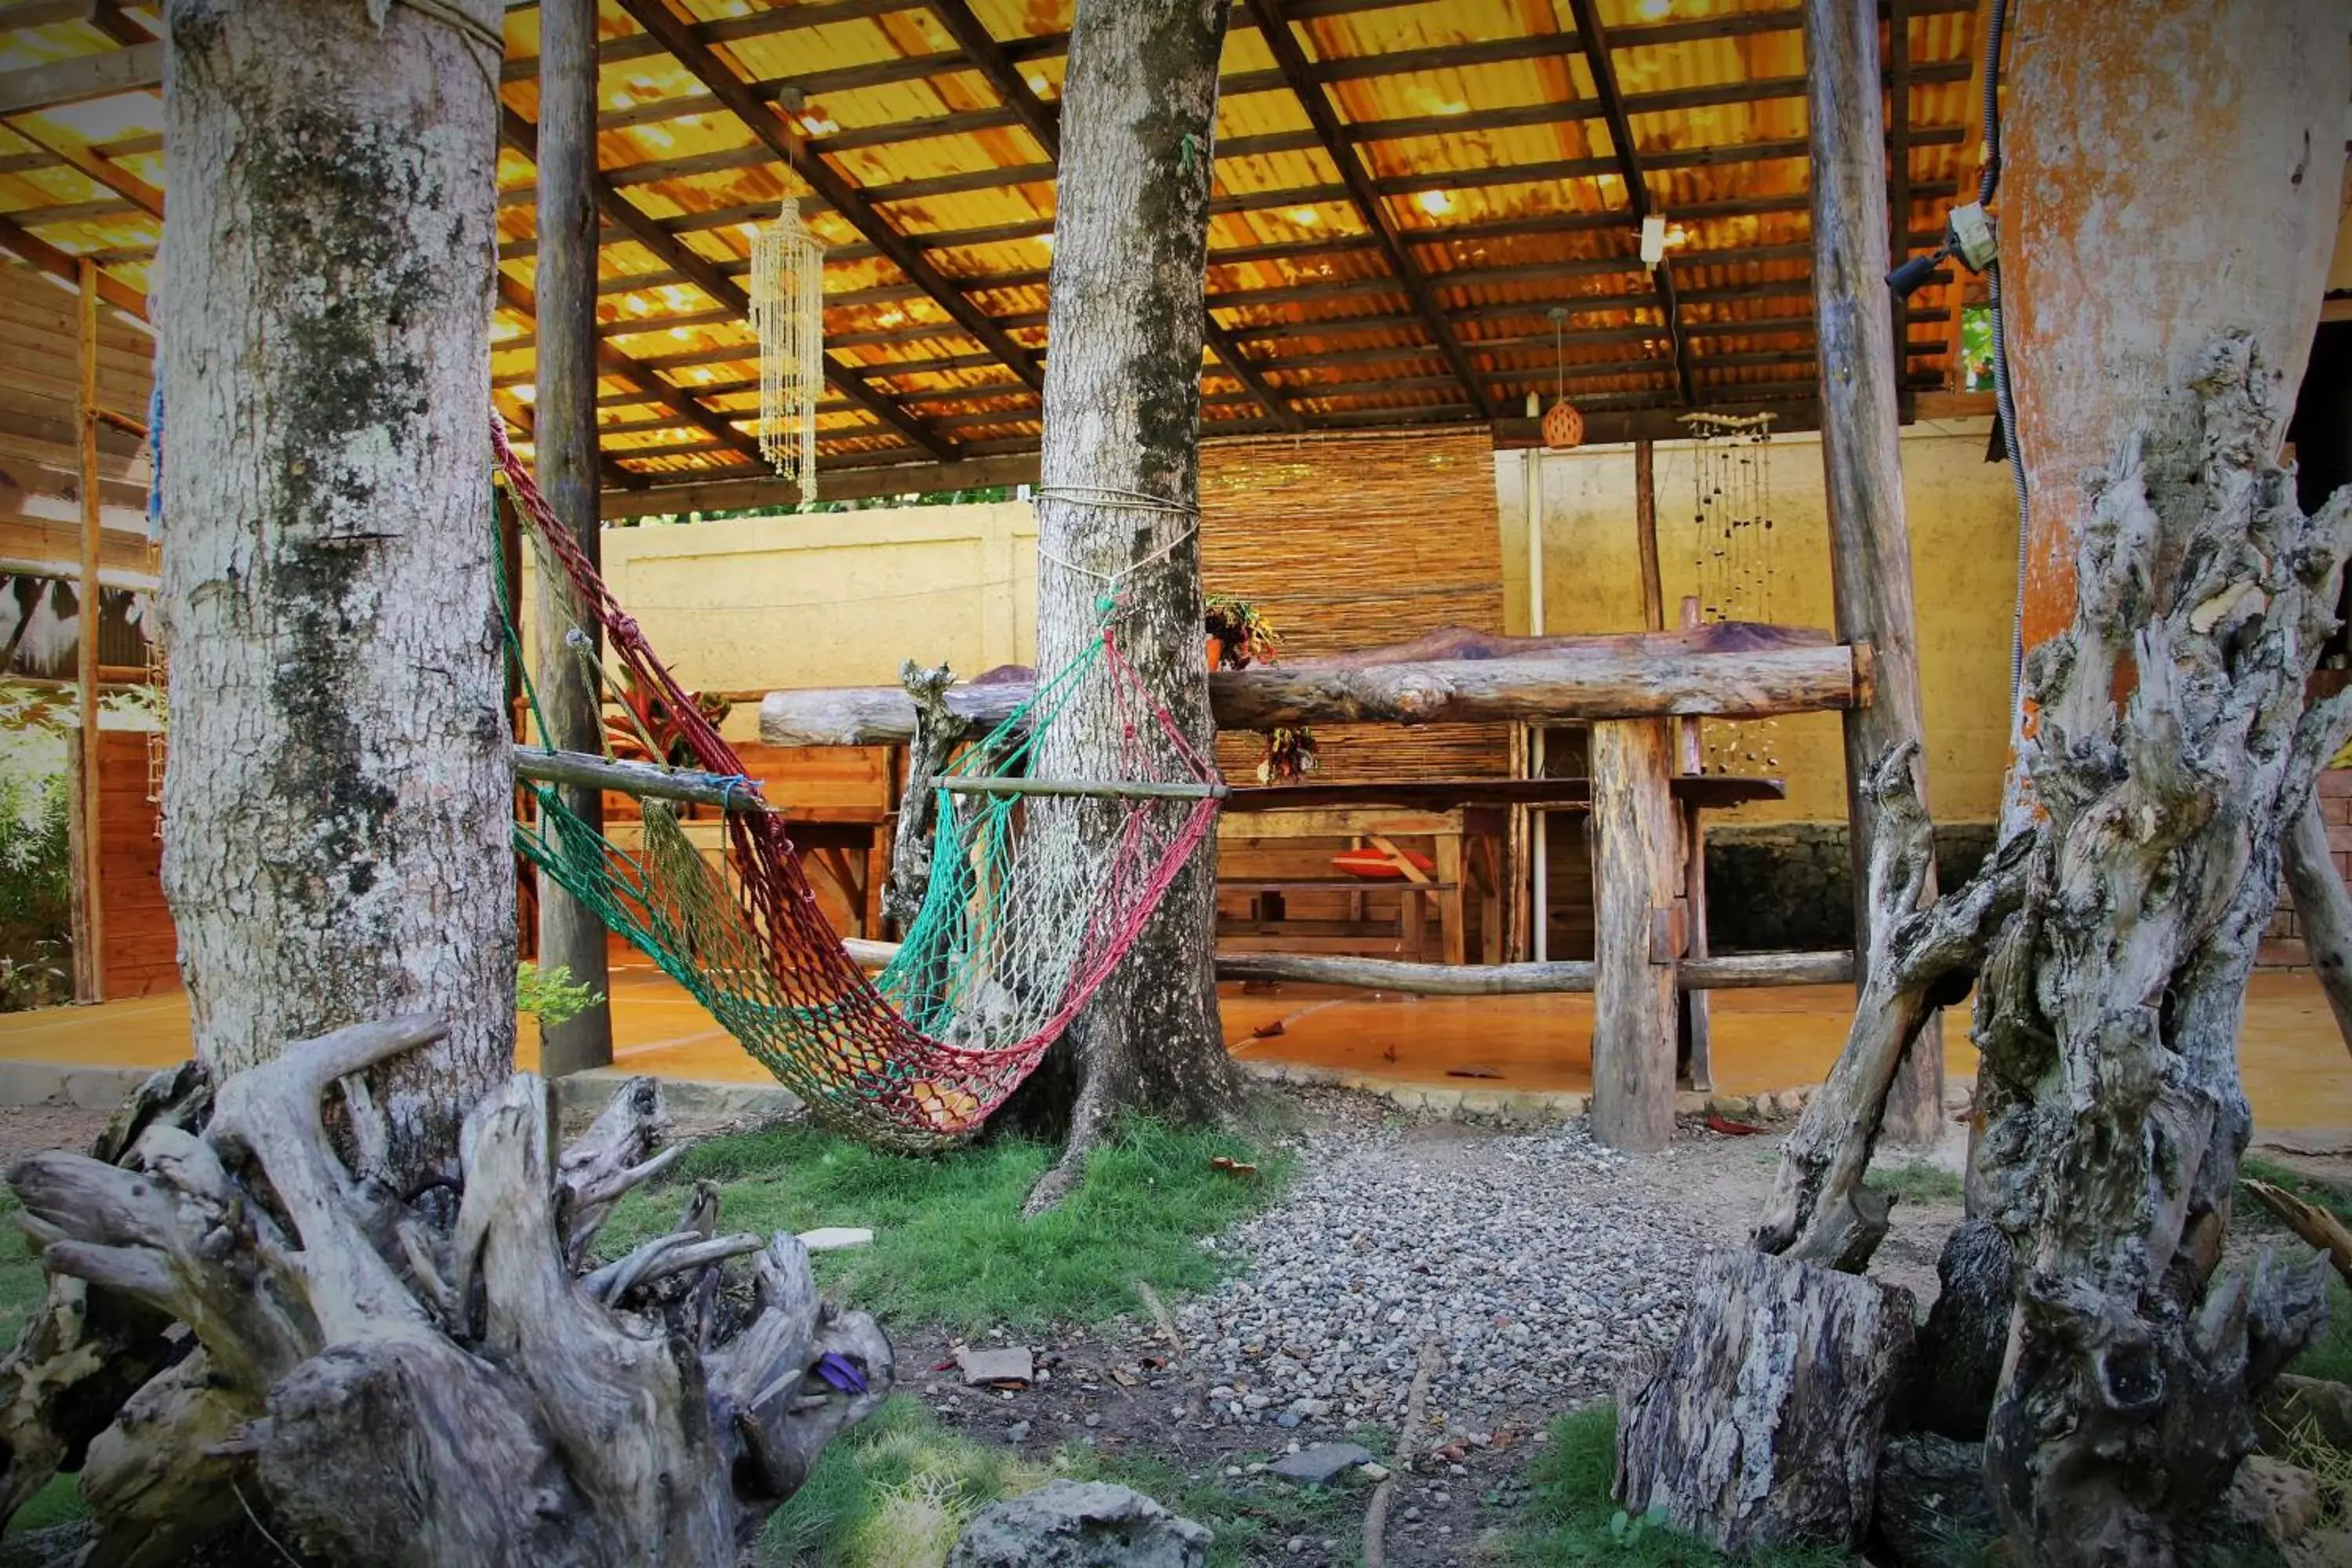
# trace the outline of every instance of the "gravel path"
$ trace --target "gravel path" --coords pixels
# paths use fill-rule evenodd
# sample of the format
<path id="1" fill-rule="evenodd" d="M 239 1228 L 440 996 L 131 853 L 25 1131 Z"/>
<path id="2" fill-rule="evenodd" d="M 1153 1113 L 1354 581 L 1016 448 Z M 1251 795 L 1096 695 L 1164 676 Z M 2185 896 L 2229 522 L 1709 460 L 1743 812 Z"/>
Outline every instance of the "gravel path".
<path id="1" fill-rule="evenodd" d="M 1736 1205 L 1711 1219 L 1677 1196 L 1714 1184 L 1725 1141 L 1691 1138 L 1659 1154 L 1632 1160 L 1594 1145 L 1582 1121 L 1517 1134 L 1444 1123 L 1383 1125 L 1355 1107 L 1328 1101 L 1307 1109 L 1314 1130 L 1296 1140 L 1299 1171 L 1286 1200 L 1217 1244 L 1241 1248 L 1254 1259 L 1246 1273 L 1179 1311 L 1179 1322 L 1222 1423 L 1322 1429 L 1399 1419 L 1423 1339 L 1435 1336 L 1445 1356 L 1430 1391 L 1429 1410 L 1450 1432 L 1475 1445 L 1496 1432 L 1528 1434 L 1558 1412 L 1608 1394 L 1628 1361 L 1666 1347 L 1680 1326 L 1696 1263 L 1708 1247 L 1734 1242 L 1752 1214 Z"/>

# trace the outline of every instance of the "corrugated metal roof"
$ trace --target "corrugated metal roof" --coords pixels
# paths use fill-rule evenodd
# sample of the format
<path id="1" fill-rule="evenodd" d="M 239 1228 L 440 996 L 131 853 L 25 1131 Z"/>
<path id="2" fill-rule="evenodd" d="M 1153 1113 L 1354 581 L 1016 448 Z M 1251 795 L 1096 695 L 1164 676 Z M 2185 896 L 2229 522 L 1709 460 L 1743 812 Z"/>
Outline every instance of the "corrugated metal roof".
<path id="1" fill-rule="evenodd" d="M 1368 220 L 1245 5 L 1224 48 L 1207 284 L 1213 318 L 1297 413 L 1317 426 L 1480 415 L 1381 249 L 1377 223 L 1406 247 L 1497 412 L 1559 384 L 1597 407 L 1679 403 L 1672 340 L 1644 269 L 1592 67 L 1564 0 L 1289 0 L 1295 40 L 1378 196 Z M 1043 346 L 1055 195 L 1050 158 L 982 64 L 961 55 L 938 0 L 669 0 L 698 21 L 715 56 L 787 119 L 941 277 L 1031 350 Z M 1700 401 L 1811 382 L 1802 40 L 1794 0 L 1598 0 L 1612 65 L 1653 204 L 1669 216 L 1678 319 Z M 800 195 L 828 245 L 826 334 L 838 358 L 955 447 L 1034 444 L 1038 398 L 844 216 L 814 197 L 691 71 L 646 39 L 618 0 L 604 0 L 599 160 L 619 200 L 741 284 L 752 230 L 783 195 Z M 753 471 L 677 410 L 686 398 L 745 423 L 758 402 L 751 337 L 741 322 L 633 237 L 608 226 L 599 309 L 609 345 L 637 366 L 601 384 L 605 452 L 621 468 L 664 476 Z M 160 99 L 145 91 L 74 103 L 0 125 L 0 216 L 64 252 L 94 255 L 131 287 L 149 289 L 159 222 L 49 150 L 89 151 L 152 185 L 162 182 Z M 1909 227 L 1931 232 L 1975 162 L 1967 140 L 1974 0 L 1908 0 Z M 1055 0 L 968 0 L 1030 93 L 1058 102 L 1072 6 Z M 503 269 L 527 289 L 535 239 L 530 161 L 510 147 L 499 159 Z M 838 395 L 820 412 L 821 447 L 828 464 L 911 456 L 903 437 Z M 86 23 L 28 29 L 0 42 L 0 69 L 122 47 Z M 493 382 L 512 414 L 534 396 L 530 321 L 509 307 L 493 335 Z M 1954 279 L 1915 298 L 1913 372 L 1940 375 L 1961 285 Z M 1266 427 L 1271 415 L 1213 353 L 1204 361 L 1205 421 L 1221 428 Z M 508 10 L 505 105 L 535 119 L 536 8 Z M 1547 310 L 1570 306 L 1565 351 L 1554 353 Z M 152 5 L 121 13 L 155 31 Z"/>

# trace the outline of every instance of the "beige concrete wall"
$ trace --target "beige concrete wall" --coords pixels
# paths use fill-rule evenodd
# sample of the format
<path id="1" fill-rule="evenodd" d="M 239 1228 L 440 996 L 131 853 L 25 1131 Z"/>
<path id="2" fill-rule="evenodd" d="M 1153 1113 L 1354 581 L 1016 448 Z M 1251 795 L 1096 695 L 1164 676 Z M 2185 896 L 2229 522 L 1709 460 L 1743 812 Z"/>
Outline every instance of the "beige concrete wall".
<path id="1" fill-rule="evenodd" d="M 1985 462 L 1990 422 L 1974 419 L 1906 426 L 1901 448 L 1918 611 L 1932 805 L 1939 820 L 1984 820 L 1995 816 L 2005 758 L 2011 629 L 2015 587 L 2015 500 L 2007 467 Z M 1546 628 L 1553 633 L 1639 629 L 1641 616 L 1631 447 L 1602 447 L 1543 456 Z M 1817 436 L 1785 437 L 1770 444 L 1776 621 L 1826 627 L 1832 624 L 1822 465 Z M 1778 720 L 1774 740 L 1788 800 L 1727 815 L 1726 821 L 1839 821 L 1845 816 L 1840 720 L 1826 713 Z M 1670 620 L 1682 595 L 1696 591 L 1693 457 L 1686 443 L 1658 446 L 1655 465 L 1663 581 Z M 1510 451 L 1496 459 L 1508 630 L 1529 629 L 1525 454 Z"/>
<path id="2" fill-rule="evenodd" d="M 903 659 L 949 663 L 965 679 L 999 665 L 1029 661 L 1034 643 L 1035 524 L 1033 507 L 1019 501 L 946 507 L 907 508 L 606 530 L 603 536 L 604 572 L 617 599 L 637 618 L 654 647 L 689 689 L 753 691 L 780 688 L 894 683 Z M 727 727 L 730 738 L 755 739 L 755 704 L 739 704 Z"/>

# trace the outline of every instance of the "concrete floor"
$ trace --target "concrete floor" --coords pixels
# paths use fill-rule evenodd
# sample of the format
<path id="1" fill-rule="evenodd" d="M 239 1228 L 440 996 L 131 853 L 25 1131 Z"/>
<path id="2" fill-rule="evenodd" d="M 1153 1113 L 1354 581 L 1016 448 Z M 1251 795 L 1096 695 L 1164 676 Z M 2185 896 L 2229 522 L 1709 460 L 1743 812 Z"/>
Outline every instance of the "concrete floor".
<path id="1" fill-rule="evenodd" d="M 1226 994 L 1223 1018 L 1230 1048 L 1246 1059 L 1303 1064 L 1425 1086 L 1505 1090 L 1590 1091 L 1591 997 L 1401 998 L 1309 987 L 1284 987 L 1271 994 Z M 2252 979 L 2241 1043 L 2242 1064 L 2257 1121 L 2266 1128 L 2352 1128 L 2352 1064 L 2316 981 L 2306 973 L 2262 973 Z M 1843 1041 L 1852 994 L 1841 986 L 1720 992 L 1713 1004 L 1717 1089 L 1728 1095 L 1769 1092 L 1820 1083 Z M 86 1066 L 163 1067 L 184 1058 L 189 1027 L 184 999 L 177 994 L 100 1005 L 0 1016 L 0 1059 Z M 613 977 L 616 1067 L 675 1079 L 763 1083 L 771 1079 L 690 997 L 652 969 L 626 969 Z M 1946 1020 L 1947 1070 L 1957 1077 L 1975 1074 L 1965 1008 Z M 536 1031 L 524 1028 L 519 1065 L 536 1065 Z M 1448 1077 L 1449 1069 L 1482 1068 L 1475 1077 Z"/>

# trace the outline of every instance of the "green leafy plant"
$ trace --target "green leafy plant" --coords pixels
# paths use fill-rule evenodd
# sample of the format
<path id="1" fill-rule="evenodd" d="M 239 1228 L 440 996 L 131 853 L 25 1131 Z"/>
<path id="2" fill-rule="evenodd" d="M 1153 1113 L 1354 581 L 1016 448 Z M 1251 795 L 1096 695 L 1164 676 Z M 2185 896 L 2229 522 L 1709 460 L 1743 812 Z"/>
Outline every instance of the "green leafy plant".
<path id="1" fill-rule="evenodd" d="M 0 687 L 0 1012 L 56 1005 L 70 998 L 69 963 L 71 931 L 70 781 L 65 770 L 63 721 L 70 708 L 70 695 L 12 685 Z"/>
<path id="2" fill-rule="evenodd" d="M 567 966 L 559 964 L 542 972 L 536 963 L 526 961 L 518 965 L 517 1006 L 519 1013 L 534 1017 L 542 1029 L 555 1027 L 603 1004 L 604 997 L 592 988 L 574 980 Z"/>

